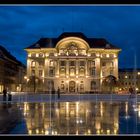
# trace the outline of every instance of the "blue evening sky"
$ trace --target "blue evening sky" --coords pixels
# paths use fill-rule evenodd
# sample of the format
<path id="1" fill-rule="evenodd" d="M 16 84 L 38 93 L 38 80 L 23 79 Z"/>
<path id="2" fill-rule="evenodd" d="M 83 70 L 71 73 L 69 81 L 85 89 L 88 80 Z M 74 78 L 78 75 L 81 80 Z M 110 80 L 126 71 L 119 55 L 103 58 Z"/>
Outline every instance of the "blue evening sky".
<path id="1" fill-rule="evenodd" d="M 57 37 L 63 32 L 83 32 L 87 37 L 102 38 L 106 38 L 109 42 L 122 49 L 122 51 L 119 56 L 119 67 L 123 68 L 124 67 L 134 67 L 134 55 L 136 55 L 137 61 L 137 67 L 140 67 L 140 54 L 139 56 L 140 48 L 140 6 L 99 6 L 95 5 L 89 6 L 58 6 L 26 6 L 28 5 L 20 6 L 4 6 L 0 5 L 0 45 L 4 46 L 13 55 L 19 60 L 25 64 L 26 64 L 26 53 L 23 49 L 28 46 L 34 43 L 42 37 Z"/>

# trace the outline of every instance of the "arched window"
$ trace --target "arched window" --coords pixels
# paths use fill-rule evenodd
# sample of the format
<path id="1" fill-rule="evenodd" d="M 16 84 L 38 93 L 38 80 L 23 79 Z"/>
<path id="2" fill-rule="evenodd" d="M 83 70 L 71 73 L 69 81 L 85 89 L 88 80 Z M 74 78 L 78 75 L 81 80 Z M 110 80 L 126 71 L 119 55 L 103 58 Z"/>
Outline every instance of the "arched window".
<path id="1" fill-rule="evenodd" d="M 45 55 L 43 53 L 39 53 L 39 57 L 43 57 Z"/>
<path id="2" fill-rule="evenodd" d="M 96 88 L 96 82 L 95 81 L 91 81 L 91 90 L 95 90 Z"/>
<path id="3" fill-rule="evenodd" d="M 35 61 L 32 61 L 31 64 L 32 67 L 35 67 L 36 63 Z"/>
<path id="4" fill-rule="evenodd" d="M 79 72 L 80 76 L 84 76 L 85 71 L 82 67 Z"/>

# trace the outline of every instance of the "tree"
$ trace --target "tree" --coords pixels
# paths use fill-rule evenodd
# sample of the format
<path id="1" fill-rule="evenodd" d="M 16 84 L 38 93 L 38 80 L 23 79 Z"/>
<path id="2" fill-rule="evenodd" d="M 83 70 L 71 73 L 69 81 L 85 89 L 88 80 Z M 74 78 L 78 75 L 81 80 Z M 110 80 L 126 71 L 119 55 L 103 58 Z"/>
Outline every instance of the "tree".
<path id="1" fill-rule="evenodd" d="M 116 77 L 112 75 L 108 75 L 108 76 L 104 78 L 106 79 L 104 79 L 102 84 L 103 86 L 103 91 L 106 91 L 111 93 L 114 92 L 115 88 L 118 87 L 118 83 L 119 84 Z"/>

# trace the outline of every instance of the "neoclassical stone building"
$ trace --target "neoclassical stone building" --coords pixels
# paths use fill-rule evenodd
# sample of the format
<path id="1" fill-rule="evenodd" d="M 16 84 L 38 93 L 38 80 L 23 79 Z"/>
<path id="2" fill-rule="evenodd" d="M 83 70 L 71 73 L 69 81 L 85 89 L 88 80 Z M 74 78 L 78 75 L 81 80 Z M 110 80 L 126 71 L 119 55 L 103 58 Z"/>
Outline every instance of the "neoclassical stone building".
<path id="1" fill-rule="evenodd" d="M 87 38 L 83 33 L 77 32 L 66 32 L 61 34 L 58 38 L 42 38 L 38 41 L 32 45 L 26 48 L 25 49 L 28 55 L 27 58 L 27 71 L 28 83 L 29 87 L 28 90 L 37 91 L 49 91 L 50 88 L 54 88 L 56 90 L 60 88 L 61 92 L 67 93 L 82 92 L 97 91 L 101 91 L 102 82 L 105 77 L 109 75 L 114 75 L 118 80 L 118 55 L 121 49 L 116 47 L 103 38 Z"/>

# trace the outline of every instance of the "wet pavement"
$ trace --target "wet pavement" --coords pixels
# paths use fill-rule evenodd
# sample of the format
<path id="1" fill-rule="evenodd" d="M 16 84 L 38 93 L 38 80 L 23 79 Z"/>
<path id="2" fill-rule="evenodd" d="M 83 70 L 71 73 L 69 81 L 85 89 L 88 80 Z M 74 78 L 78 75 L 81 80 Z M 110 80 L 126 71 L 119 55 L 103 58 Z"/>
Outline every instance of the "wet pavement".
<path id="1" fill-rule="evenodd" d="M 133 135 L 136 134 L 140 134 L 140 103 L 135 104 L 132 102 L 120 102 L 116 101 L 112 102 L 101 102 L 80 101 L 76 102 L 49 102 L 27 103 L 29 102 L 11 104 L 11 105 L 5 104 L 7 105 L 0 104 L 0 133 L 9 135 L 13 134 L 14 135 L 20 135 L 18 134 L 25 135 L 108 135 L 129 134 Z"/>

